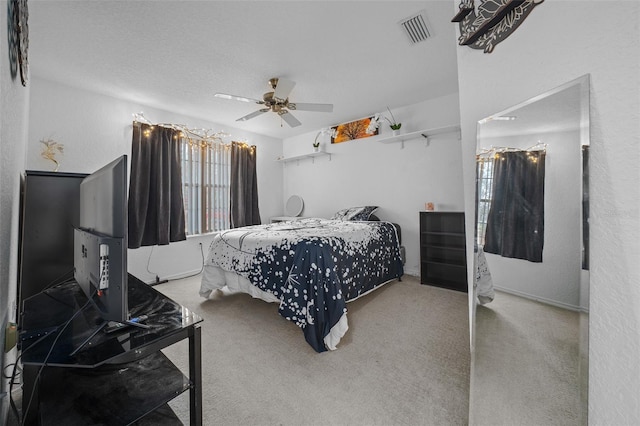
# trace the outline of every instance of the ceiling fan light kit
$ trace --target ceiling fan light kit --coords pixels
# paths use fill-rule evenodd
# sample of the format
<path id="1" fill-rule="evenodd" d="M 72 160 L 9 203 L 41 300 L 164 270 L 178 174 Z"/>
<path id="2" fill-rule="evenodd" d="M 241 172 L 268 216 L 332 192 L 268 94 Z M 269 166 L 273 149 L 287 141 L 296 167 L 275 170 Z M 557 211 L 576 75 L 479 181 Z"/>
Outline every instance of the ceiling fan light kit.
<path id="1" fill-rule="evenodd" d="M 333 104 L 303 103 L 294 103 L 289 101 L 289 96 L 296 84 L 294 81 L 281 78 L 271 78 L 268 82 L 273 91 L 264 93 L 262 100 L 222 93 L 217 93 L 213 96 L 220 98 L 230 100 L 235 100 L 245 102 L 254 102 L 265 107 L 237 119 L 236 121 L 246 121 L 270 111 L 279 115 L 281 119 L 291 127 L 297 127 L 302 123 L 290 113 L 290 111 L 333 112 Z"/>

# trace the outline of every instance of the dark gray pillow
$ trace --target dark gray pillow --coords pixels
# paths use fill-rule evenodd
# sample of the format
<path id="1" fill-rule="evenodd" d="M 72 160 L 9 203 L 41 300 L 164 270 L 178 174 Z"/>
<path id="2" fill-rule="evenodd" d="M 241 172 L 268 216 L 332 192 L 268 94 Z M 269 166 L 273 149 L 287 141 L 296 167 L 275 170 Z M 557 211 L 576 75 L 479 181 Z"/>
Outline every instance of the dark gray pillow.
<path id="1" fill-rule="evenodd" d="M 370 220 L 370 217 L 374 211 L 379 207 L 377 206 L 363 206 L 361 211 L 355 214 L 350 220 L 359 221 L 366 221 Z"/>
<path id="2" fill-rule="evenodd" d="M 360 207 L 353 207 L 340 210 L 333 215 L 330 219 L 339 220 L 365 221 L 369 220 L 370 215 L 379 207 L 375 206 L 362 206 Z"/>

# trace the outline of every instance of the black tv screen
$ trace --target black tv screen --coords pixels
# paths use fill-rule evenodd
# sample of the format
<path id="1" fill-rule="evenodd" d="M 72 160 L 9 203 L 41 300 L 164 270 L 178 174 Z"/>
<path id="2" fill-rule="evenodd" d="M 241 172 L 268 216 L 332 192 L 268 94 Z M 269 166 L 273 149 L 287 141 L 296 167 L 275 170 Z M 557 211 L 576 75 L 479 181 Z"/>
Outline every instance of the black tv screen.
<path id="1" fill-rule="evenodd" d="M 123 155 L 90 175 L 84 178 L 80 185 L 80 210 L 79 227 L 85 230 L 116 238 L 127 238 L 127 156 Z"/>
<path id="2" fill-rule="evenodd" d="M 80 209 L 79 228 L 74 231 L 74 277 L 88 298 L 92 300 L 105 321 L 125 322 L 129 320 L 127 290 L 127 156 L 123 155 L 85 178 L 80 185 Z"/>

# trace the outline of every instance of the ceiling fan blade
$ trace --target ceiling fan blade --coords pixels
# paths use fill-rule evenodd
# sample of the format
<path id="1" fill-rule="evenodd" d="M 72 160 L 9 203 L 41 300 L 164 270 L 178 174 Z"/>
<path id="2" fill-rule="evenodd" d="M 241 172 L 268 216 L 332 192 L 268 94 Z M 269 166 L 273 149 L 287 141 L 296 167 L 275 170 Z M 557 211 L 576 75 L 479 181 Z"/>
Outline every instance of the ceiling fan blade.
<path id="1" fill-rule="evenodd" d="M 333 112 L 333 104 L 306 103 L 288 103 L 287 108 L 294 110 L 302 111 L 325 112 Z"/>
<path id="2" fill-rule="evenodd" d="M 262 109 L 255 111 L 251 113 L 236 120 L 237 121 L 246 121 L 260 115 L 269 111 L 271 110 L 268 108 L 262 108 Z"/>
<path id="3" fill-rule="evenodd" d="M 222 93 L 215 93 L 214 96 L 219 98 L 231 100 L 235 100 L 245 102 L 254 102 L 259 104 L 263 104 L 265 102 L 260 100 L 246 97 L 228 94 Z"/>
<path id="4" fill-rule="evenodd" d="M 302 124 L 301 123 L 301 122 L 295 118 L 292 114 L 285 110 L 282 110 L 278 113 L 284 121 L 291 127 L 296 127 Z"/>
<path id="5" fill-rule="evenodd" d="M 284 79 L 279 77 L 275 88 L 273 97 L 282 100 L 286 100 L 294 87 L 296 83 L 290 80 Z"/>

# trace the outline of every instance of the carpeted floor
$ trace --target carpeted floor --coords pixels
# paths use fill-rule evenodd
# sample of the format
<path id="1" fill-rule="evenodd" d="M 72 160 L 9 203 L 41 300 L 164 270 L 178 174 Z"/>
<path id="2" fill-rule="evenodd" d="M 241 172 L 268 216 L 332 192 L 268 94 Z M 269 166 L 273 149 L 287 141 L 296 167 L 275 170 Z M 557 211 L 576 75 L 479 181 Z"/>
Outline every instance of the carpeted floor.
<path id="1" fill-rule="evenodd" d="M 349 330 L 336 351 L 317 353 L 307 344 L 300 329 L 278 315 L 276 306 L 243 294 L 215 294 L 207 301 L 198 295 L 200 276 L 159 284 L 155 288 L 202 316 L 203 416 L 206 425 L 468 425 L 469 349 L 467 294 L 419 284 L 418 278 L 406 276 L 348 305 Z M 187 342 L 181 342 L 163 350 L 183 371 L 187 371 Z M 184 394 L 170 404 L 182 419 L 188 424 L 188 395 Z"/>
<path id="2" fill-rule="evenodd" d="M 502 292 L 496 292 L 495 300 L 485 306 L 477 306 L 475 352 L 472 363 L 470 424 L 477 426 L 528 426 L 577 425 L 586 424 L 586 401 L 580 391 L 581 374 L 586 372 L 586 365 L 580 370 L 580 313 L 563 309 Z"/>

